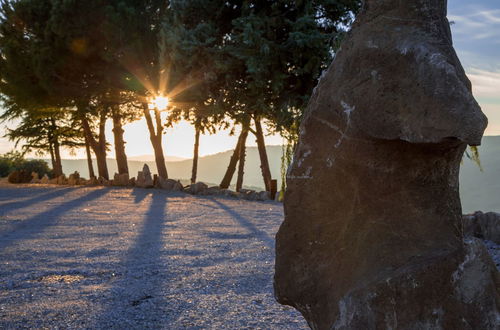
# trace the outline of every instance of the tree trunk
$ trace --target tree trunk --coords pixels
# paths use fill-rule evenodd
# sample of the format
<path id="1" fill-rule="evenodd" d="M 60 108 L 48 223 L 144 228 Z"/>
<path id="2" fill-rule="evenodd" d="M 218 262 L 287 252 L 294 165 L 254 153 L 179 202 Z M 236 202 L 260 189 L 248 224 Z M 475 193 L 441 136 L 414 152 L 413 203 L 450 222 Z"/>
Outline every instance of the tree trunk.
<path id="1" fill-rule="evenodd" d="M 89 140 L 88 139 L 86 134 L 85 137 L 85 144 L 87 159 L 88 169 L 89 173 L 89 177 L 91 178 L 95 177 L 95 174 L 92 161 L 92 157 L 91 153 Z"/>
<path id="2" fill-rule="evenodd" d="M 105 109 L 102 109 L 99 114 L 99 137 L 98 135 L 99 156 L 96 155 L 98 166 L 99 176 L 109 180 L 109 174 L 107 166 L 106 158 L 107 154 L 106 145 L 105 129 L 105 125 L 107 117 L 107 113 Z"/>
<path id="3" fill-rule="evenodd" d="M 54 176 L 57 177 L 61 176 L 63 174 L 62 167 L 62 163 L 60 153 L 60 147 L 59 142 L 57 137 L 55 137 L 54 140 L 54 149 L 55 163 L 55 167 L 53 168 L 54 172 Z"/>
<path id="4" fill-rule="evenodd" d="M 99 130 L 99 141 L 96 141 L 93 135 L 88 122 L 86 118 L 84 117 L 81 119 L 85 134 L 87 137 L 90 145 L 96 157 L 98 172 L 99 177 L 102 177 L 109 181 L 109 177 L 108 170 L 106 160 L 106 152 L 105 127 L 105 114 L 101 113 L 100 117 Z"/>
<path id="5" fill-rule="evenodd" d="M 51 159 L 52 169 L 55 169 L 56 165 L 55 159 L 53 145 L 52 143 L 53 142 L 49 142 L 49 151 Z M 49 139 L 50 141 L 53 139 L 50 136 Z"/>
<path id="6" fill-rule="evenodd" d="M 271 179 L 272 179 L 265 143 L 264 136 L 260 119 L 257 115 L 254 119 L 256 129 L 255 134 L 256 132 L 256 141 L 258 148 L 261 164 L 261 170 L 265 186 L 266 191 L 271 192 Z"/>
<path id="7" fill-rule="evenodd" d="M 238 138 L 238 141 L 232 155 L 230 159 L 230 161 L 225 174 L 219 186 L 220 188 L 224 189 L 228 189 L 231 183 L 234 173 L 236 170 L 236 166 L 238 162 L 240 152 L 239 152 L 242 139 L 243 135 L 243 132 L 241 132 Z"/>
<path id="8" fill-rule="evenodd" d="M 161 120 L 159 111 L 155 110 L 156 131 L 154 126 L 152 117 L 147 103 L 143 103 L 143 112 L 145 117 L 149 132 L 150 136 L 150 140 L 154 150 L 156 166 L 157 166 L 158 176 L 167 179 L 168 177 L 162 146 L 162 139 L 163 127 L 161 124 Z"/>
<path id="9" fill-rule="evenodd" d="M 243 138 L 242 136 L 242 141 L 240 145 L 239 152 L 238 177 L 237 175 L 236 191 L 238 192 L 242 189 L 244 173 L 245 160 L 246 156 L 246 141 L 248 134 L 248 129 L 245 124 L 242 131 Z"/>
<path id="10" fill-rule="evenodd" d="M 195 137 L 194 150 L 193 159 L 192 170 L 191 183 L 193 184 L 196 182 L 197 174 L 198 161 L 199 147 L 200 130 L 201 132 L 198 121 L 195 125 Z"/>
<path id="11" fill-rule="evenodd" d="M 127 174 L 129 173 L 127 161 L 127 157 L 125 151 L 125 143 L 123 137 L 124 131 L 122 127 L 122 117 L 119 111 L 119 106 L 115 104 L 112 108 L 113 131 L 115 150 L 117 165 L 119 174 Z"/>

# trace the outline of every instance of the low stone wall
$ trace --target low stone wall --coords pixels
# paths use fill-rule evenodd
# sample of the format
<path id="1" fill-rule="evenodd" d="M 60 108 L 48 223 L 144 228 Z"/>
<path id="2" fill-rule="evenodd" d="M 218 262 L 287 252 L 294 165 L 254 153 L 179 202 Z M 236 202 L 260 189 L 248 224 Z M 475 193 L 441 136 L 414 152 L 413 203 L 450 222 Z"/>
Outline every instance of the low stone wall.
<path id="1" fill-rule="evenodd" d="M 79 172 L 74 172 L 68 178 L 64 175 L 51 179 L 46 175 L 40 179 L 38 174 L 34 172 L 22 182 L 11 182 L 14 183 L 54 184 L 62 185 L 111 186 L 163 189 L 168 191 L 183 192 L 193 195 L 208 196 L 223 196 L 237 198 L 252 201 L 266 201 L 275 199 L 266 191 L 258 191 L 246 189 L 242 189 L 238 192 L 227 189 L 222 189 L 217 186 L 210 187 L 201 181 L 184 187 L 179 180 L 165 179 L 151 174 L 149 167 L 145 164 L 142 170 L 138 172 L 137 178 L 129 178 L 129 174 L 119 174 L 115 173 L 112 180 L 107 180 L 103 177 L 87 179 L 80 177 Z"/>

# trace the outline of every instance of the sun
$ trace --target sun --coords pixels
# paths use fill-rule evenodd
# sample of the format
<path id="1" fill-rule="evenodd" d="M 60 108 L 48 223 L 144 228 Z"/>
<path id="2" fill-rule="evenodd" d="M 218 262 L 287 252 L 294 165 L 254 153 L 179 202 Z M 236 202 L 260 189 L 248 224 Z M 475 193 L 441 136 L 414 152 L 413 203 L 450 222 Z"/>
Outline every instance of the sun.
<path id="1" fill-rule="evenodd" d="M 150 105 L 155 108 L 156 108 L 161 111 L 164 110 L 166 110 L 168 106 L 170 101 L 168 97 L 161 95 L 159 95 L 150 100 Z"/>

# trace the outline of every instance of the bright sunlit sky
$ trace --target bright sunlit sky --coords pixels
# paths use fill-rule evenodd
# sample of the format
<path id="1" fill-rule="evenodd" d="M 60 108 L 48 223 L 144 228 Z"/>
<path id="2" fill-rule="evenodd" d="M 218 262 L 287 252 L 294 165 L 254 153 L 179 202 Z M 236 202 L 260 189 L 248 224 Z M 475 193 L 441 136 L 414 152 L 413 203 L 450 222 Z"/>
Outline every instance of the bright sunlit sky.
<path id="1" fill-rule="evenodd" d="M 448 14 L 449 20 L 454 22 L 452 29 L 455 48 L 469 77 L 472 82 L 474 94 L 489 120 L 489 125 L 486 131 L 486 135 L 500 135 L 500 0 L 448 0 Z M 181 122 L 174 127 L 168 129 L 164 137 L 164 150 L 166 155 L 188 158 L 193 156 L 194 130 L 187 122 Z M 149 140 L 145 120 L 141 120 L 124 126 L 127 155 L 131 157 L 154 154 Z M 229 131 L 220 131 L 215 135 L 205 135 L 200 138 L 200 155 L 202 156 L 233 149 L 236 143 L 236 136 L 229 136 Z M 0 137 L 0 155 L 14 148 L 14 144 Z M 266 138 L 266 144 L 282 144 L 282 139 L 278 136 L 270 136 Z M 70 155 L 68 151 L 63 152 L 63 158 L 81 158 L 85 157 L 83 150 L 74 155 Z M 111 144 L 113 140 L 111 123 L 107 124 L 107 138 Z M 6 127 L 13 126 L 12 124 L 0 125 L 0 135 L 4 134 Z M 250 135 L 248 141 L 248 146 L 255 146 L 255 139 Z M 112 147 L 108 156 L 114 158 L 114 151 Z"/>

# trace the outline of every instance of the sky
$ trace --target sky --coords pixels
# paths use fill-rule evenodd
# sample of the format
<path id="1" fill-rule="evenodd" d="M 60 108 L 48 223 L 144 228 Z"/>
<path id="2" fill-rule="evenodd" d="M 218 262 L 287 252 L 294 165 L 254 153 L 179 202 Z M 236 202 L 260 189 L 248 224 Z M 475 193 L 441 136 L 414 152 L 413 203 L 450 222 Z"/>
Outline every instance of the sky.
<path id="1" fill-rule="evenodd" d="M 500 0 L 448 0 L 448 17 L 452 24 L 453 41 L 456 51 L 473 86 L 473 92 L 483 111 L 489 119 L 489 124 L 484 135 L 500 135 Z M 167 156 L 174 156 L 186 158 L 191 158 L 193 154 L 194 130 L 187 122 L 181 122 L 172 128 L 169 128 L 163 138 L 164 151 Z M 127 156 L 153 155 L 153 150 L 149 141 L 146 124 L 144 119 L 124 126 Z M 233 149 L 236 143 L 237 137 L 232 136 L 227 131 L 220 131 L 215 135 L 203 135 L 200 139 L 200 155 L 203 156 Z M 0 155 L 15 148 L 13 144 L 4 138 L 0 137 Z M 266 136 L 266 144 L 271 145 L 282 144 L 282 139 L 278 136 Z M 85 158 L 82 150 L 73 155 L 67 151 L 63 151 L 63 158 Z M 106 135 L 112 145 L 113 139 L 111 123 L 108 122 Z M 6 127 L 12 127 L 14 123 L 0 126 L 0 136 L 6 132 Z M 256 146 L 255 140 L 251 134 L 248 140 L 248 146 Z M 114 158 L 114 152 L 112 147 L 108 156 Z"/>

